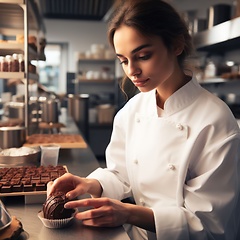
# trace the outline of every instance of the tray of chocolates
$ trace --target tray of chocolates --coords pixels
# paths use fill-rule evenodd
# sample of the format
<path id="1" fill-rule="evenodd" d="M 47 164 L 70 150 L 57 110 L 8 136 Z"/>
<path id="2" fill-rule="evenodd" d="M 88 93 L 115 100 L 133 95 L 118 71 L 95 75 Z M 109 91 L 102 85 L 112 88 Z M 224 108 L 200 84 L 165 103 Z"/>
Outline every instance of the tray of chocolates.
<path id="1" fill-rule="evenodd" d="M 42 166 L 36 167 L 38 166 L 30 166 L 12 167 L 8 167 L 0 168 L 0 197 L 8 196 L 29 195 L 35 195 L 46 194 L 47 186 L 48 181 L 52 181 L 61 176 L 68 171 L 67 167 L 62 165 L 57 166 L 45 166 L 47 167 Z"/>
<path id="2" fill-rule="evenodd" d="M 85 141 L 81 135 L 77 134 L 34 134 L 30 136 L 29 135 L 24 146 L 32 147 L 34 146 L 47 145 L 53 143 L 60 145 L 61 148 L 87 148 L 87 145 Z"/>

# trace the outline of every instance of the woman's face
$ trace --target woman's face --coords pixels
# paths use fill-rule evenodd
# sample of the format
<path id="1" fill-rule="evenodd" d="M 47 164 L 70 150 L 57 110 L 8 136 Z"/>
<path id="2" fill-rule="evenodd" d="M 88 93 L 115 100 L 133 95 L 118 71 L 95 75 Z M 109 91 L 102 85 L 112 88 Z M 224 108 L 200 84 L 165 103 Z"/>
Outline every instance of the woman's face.
<path id="1" fill-rule="evenodd" d="M 177 54 L 174 53 L 174 51 L 169 51 L 165 46 L 161 38 L 157 36 L 151 36 L 147 37 L 143 35 L 138 31 L 131 27 L 125 26 L 124 25 L 115 31 L 113 40 L 116 54 L 119 59 L 124 71 L 128 78 L 132 80 L 133 84 L 142 92 L 147 92 L 156 88 L 159 88 L 173 84 L 174 84 L 174 78 L 173 74 L 176 67 L 179 67 L 177 61 Z"/>

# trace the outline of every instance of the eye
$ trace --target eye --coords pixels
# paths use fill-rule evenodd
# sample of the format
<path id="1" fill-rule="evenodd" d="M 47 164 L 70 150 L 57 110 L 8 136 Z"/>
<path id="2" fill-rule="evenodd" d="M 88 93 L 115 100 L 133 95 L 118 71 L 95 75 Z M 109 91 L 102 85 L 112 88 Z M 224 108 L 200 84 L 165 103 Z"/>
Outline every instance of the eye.
<path id="1" fill-rule="evenodd" d="M 152 54 L 148 54 L 144 55 L 140 55 L 139 58 L 141 60 L 146 60 L 150 59 L 151 55 Z"/>
<path id="2" fill-rule="evenodd" d="M 121 59 L 123 60 L 119 59 L 120 61 L 121 66 L 122 65 L 126 65 L 127 64 L 127 60 L 125 60 Z"/>

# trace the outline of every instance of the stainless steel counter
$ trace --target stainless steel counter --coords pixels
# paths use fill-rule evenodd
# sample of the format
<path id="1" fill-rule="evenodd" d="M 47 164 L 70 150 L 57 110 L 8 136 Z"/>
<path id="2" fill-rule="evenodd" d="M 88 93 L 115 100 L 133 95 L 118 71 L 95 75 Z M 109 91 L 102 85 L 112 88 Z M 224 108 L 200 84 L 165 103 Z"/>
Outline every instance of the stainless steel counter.
<path id="1" fill-rule="evenodd" d="M 123 227 L 113 228 L 98 228 L 86 227 L 81 224 L 81 221 L 75 220 L 73 224 L 70 227 L 62 229 L 49 229 L 43 226 L 42 222 L 38 218 L 37 213 L 42 209 L 42 204 L 25 204 L 23 196 L 15 197 L 7 197 L 2 199 L 8 210 L 12 216 L 16 216 L 22 223 L 26 233 L 24 233 L 22 239 L 41 240 L 77 239 L 82 240 L 130 240 Z M 90 148 L 65 149 L 61 149 L 59 155 L 59 164 L 67 166 L 69 172 L 83 177 L 87 176 L 91 172 L 99 166 L 98 162 L 95 157 Z M 66 111 L 63 109 L 60 119 L 68 127 L 62 131 L 68 133 L 77 133 L 78 129 L 70 117 L 68 117 Z"/>
<path id="2" fill-rule="evenodd" d="M 12 216 L 16 216 L 22 223 L 24 229 L 26 233 L 21 234 L 23 235 L 22 239 L 41 240 L 58 240 L 62 239 L 67 240 L 72 240 L 76 239 L 81 240 L 129 240 L 128 236 L 122 227 L 114 228 L 100 228 L 86 227 L 82 225 L 80 221 L 74 220 L 73 224 L 70 227 L 61 229 L 49 229 L 44 226 L 38 218 L 37 215 L 38 211 L 42 208 L 40 204 L 28 205 L 21 204 L 20 200 L 19 203 L 14 203 L 6 204 L 8 210 Z"/>

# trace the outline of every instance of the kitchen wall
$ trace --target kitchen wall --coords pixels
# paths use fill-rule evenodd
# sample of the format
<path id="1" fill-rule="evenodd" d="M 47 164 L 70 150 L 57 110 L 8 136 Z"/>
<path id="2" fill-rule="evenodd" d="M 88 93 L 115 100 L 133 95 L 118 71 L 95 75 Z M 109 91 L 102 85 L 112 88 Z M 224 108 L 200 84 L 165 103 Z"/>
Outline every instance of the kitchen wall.
<path id="1" fill-rule="evenodd" d="M 68 53 L 64 63 L 63 64 L 67 72 L 75 72 L 76 68 L 75 57 L 75 52 L 84 52 L 90 49 L 91 44 L 98 43 L 108 45 L 106 34 L 107 28 L 107 22 L 87 21 L 65 20 L 59 20 L 45 19 L 46 32 L 46 36 L 47 42 L 60 43 L 67 43 L 67 48 Z M 209 6 L 219 3 L 226 3 L 231 4 L 235 1 L 231 0 L 203 0 L 199 1 L 187 0 L 167 0 L 176 7 L 178 11 L 184 12 L 188 11 L 195 14 L 199 18 L 203 17 L 207 17 L 207 10 Z M 65 82 L 66 78 L 62 73 L 60 81 L 62 86 L 66 86 Z"/>
<path id="2" fill-rule="evenodd" d="M 106 38 L 107 25 L 105 22 L 89 21 L 64 20 L 55 20 L 45 19 L 46 32 L 46 36 L 47 42 L 62 43 L 68 43 L 68 58 L 66 63 L 67 65 L 67 71 L 71 72 L 75 72 L 76 68 L 75 57 L 75 52 L 84 52 L 90 49 L 91 44 L 98 43 L 107 45 L 107 36 Z"/>

